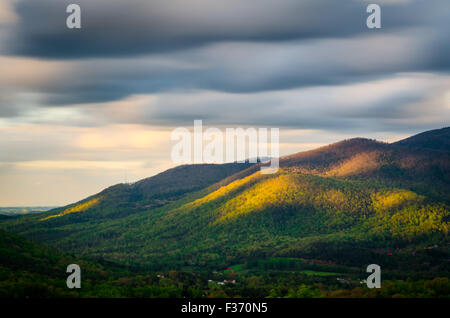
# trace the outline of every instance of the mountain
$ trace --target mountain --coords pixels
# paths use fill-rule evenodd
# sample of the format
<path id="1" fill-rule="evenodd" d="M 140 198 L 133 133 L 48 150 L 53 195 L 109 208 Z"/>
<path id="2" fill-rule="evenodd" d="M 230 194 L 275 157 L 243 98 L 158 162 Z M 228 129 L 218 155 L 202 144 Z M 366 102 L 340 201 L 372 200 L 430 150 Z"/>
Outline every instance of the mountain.
<path id="1" fill-rule="evenodd" d="M 247 168 L 252 165 L 248 163 L 242 164 L 231 163 L 222 165 L 208 164 L 185 165 L 170 169 L 153 177 L 147 178 L 132 184 L 122 184 L 111 187 L 98 194 L 101 196 L 107 197 L 112 200 L 116 200 L 128 202 L 138 202 L 151 204 L 158 200 L 173 200 L 187 193 L 202 189 L 242 170 Z"/>
<path id="2" fill-rule="evenodd" d="M 148 209 L 159 207 L 174 201 L 187 194 L 207 187 L 253 165 L 248 163 L 239 164 L 233 163 L 220 165 L 212 164 L 184 165 L 173 168 L 149 178 L 144 179 L 132 184 L 120 184 L 112 186 L 95 195 L 74 204 L 61 208 L 53 209 L 47 218 L 53 218 L 66 215 L 72 213 L 96 210 L 95 219 L 103 218 L 110 219 L 119 218 Z M 41 218 L 41 215 L 36 218 Z"/>
<path id="3" fill-rule="evenodd" d="M 178 167 L 131 185 L 123 184 L 114 186 L 75 204 L 45 213 L 26 216 L 0 222 L 1 228 L 80 256 L 106 260 L 132 268 L 150 270 L 171 269 L 210 270 L 272 258 L 287 258 L 317 260 L 352 267 L 360 267 L 364 264 L 380 263 L 394 271 L 405 268 L 425 276 L 440 273 L 448 274 L 449 245 L 450 195 L 450 150 L 447 146 L 450 139 L 448 128 L 417 135 L 396 143 L 389 144 L 361 138 L 350 139 L 317 149 L 280 158 L 280 171 L 272 175 L 261 175 L 258 168 L 263 164 L 194 165 Z M 394 251 L 395 257 L 387 256 Z"/>
<path id="4" fill-rule="evenodd" d="M 445 127 L 447 128 L 438 129 L 425 132 L 416 135 L 397 142 L 394 144 L 398 145 L 403 146 L 420 149 L 427 149 L 440 150 L 446 152 L 448 152 L 450 148 L 450 142 L 449 137 L 450 131 L 450 127 Z"/>

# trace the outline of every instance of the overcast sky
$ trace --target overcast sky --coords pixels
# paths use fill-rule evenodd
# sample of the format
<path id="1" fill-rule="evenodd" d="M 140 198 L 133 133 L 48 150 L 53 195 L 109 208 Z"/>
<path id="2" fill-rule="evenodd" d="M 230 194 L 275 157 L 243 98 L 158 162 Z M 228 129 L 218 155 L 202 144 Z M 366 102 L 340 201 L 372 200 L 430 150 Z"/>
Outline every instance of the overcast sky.
<path id="1" fill-rule="evenodd" d="M 202 119 L 206 127 L 280 127 L 280 150 L 283 155 L 310 149 L 343 139 L 357 136 L 393 141 L 425 130 L 450 126 L 450 0 L 164 0 L 0 0 L 0 206 L 59 205 L 74 202 L 116 183 L 139 180 L 174 166 L 170 158 L 171 145 L 170 134 L 175 127 L 192 127 L 194 119 Z M 66 28 L 66 6 L 71 3 L 80 4 L 82 11 L 82 28 L 78 30 Z M 368 29 L 366 7 L 370 2 L 381 5 L 382 29 Z"/>

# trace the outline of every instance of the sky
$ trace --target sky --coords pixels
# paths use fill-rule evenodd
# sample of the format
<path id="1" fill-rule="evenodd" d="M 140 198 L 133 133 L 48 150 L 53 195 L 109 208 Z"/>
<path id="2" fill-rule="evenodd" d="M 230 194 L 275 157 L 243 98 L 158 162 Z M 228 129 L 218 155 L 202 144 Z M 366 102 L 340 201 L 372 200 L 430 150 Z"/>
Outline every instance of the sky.
<path id="1" fill-rule="evenodd" d="M 0 206 L 56 206 L 75 202 L 114 184 L 140 180 L 175 166 L 170 156 L 173 143 L 170 138 L 172 130 L 178 127 L 192 128 L 194 120 L 203 120 L 204 127 L 263 127 L 280 129 L 280 154 L 285 155 L 316 148 L 340 140 L 359 136 L 391 142 L 426 130 L 450 126 L 450 1 L 446 0 L 189 0 L 69 0 L 0 0 Z M 72 2 L 81 6 L 82 29 L 68 29 L 66 8 Z M 366 25 L 368 3 L 380 4 L 382 28 L 369 30 Z"/>

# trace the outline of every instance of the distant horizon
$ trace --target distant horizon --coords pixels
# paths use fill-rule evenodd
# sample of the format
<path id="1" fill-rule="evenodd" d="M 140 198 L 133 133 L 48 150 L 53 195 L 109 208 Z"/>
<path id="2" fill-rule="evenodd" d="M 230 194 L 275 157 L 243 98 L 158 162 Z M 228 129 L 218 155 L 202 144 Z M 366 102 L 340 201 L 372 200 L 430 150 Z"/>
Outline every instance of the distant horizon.
<path id="1" fill-rule="evenodd" d="M 37 205 L 39 206 L 0 206 L 0 209 L 15 208 L 56 208 L 61 206 L 49 206 L 45 205 L 43 206 Z"/>

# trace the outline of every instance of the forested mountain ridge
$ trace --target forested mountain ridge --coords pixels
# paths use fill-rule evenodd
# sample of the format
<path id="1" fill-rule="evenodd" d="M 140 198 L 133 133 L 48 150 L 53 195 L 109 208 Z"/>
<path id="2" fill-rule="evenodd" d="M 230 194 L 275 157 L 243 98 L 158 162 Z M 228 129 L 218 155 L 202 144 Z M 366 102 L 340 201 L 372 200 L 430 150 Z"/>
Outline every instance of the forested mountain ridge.
<path id="1" fill-rule="evenodd" d="M 450 152 L 450 142 L 449 137 L 450 131 L 450 127 L 445 127 L 445 128 L 428 131 L 421 133 L 405 139 L 399 141 L 393 144 L 403 146 L 416 148 L 429 149 L 440 150 L 446 152 Z"/>
<path id="2" fill-rule="evenodd" d="M 422 145 L 423 135 L 409 138 L 407 144 L 397 143 L 389 144 L 361 138 L 351 139 L 310 151 L 281 158 L 279 172 L 272 175 L 260 175 L 259 168 L 262 164 L 248 165 L 230 164 L 224 172 L 218 172 L 221 166 L 199 168 L 211 172 L 211 177 L 197 174 L 199 166 L 184 166 L 131 185 L 117 185 L 74 205 L 50 212 L 2 221 L 0 227 L 79 255 L 104 258 L 117 263 L 150 269 L 171 268 L 217 268 L 269 257 L 301 257 L 325 260 L 353 266 L 368 262 L 385 261 L 387 251 L 397 250 L 396 267 L 405 264 L 418 270 L 424 270 L 431 264 L 438 271 L 448 271 L 448 263 L 440 261 L 449 258 L 448 239 L 450 212 L 448 205 L 450 201 L 450 151 L 443 146 L 450 137 L 448 128 L 437 134 L 430 132 L 427 139 L 438 138 L 426 151 L 415 143 Z M 172 183 L 177 177 L 181 184 Z M 429 246 L 434 246 L 431 256 Z"/>
<path id="3" fill-rule="evenodd" d="M 95 215 L 89 216 L 98 219 L 104 218 L 108 219 L 121 218 L 133 213 L 148 209 L 159 207 L 176 200 L 185 195 L 205 188 L 253 165 L 249 163 L 239 164 L 233 163 L 219 165 L 217 164 L 207 164 L 185 165 L 180 166 L 167 170 L 152 177 L 146 178 L 134 183 L 128 184 L 124 183 L 115 185 L 107 188 L 99 193 L 75 203 L 67 206 L 53 209 L 47 213 L 43 213 L 34 216 L 30 216 L 30 220 L 34 220 L 51 219 L 73 213 L 82 212 L 86 213 L 95 210 Z"/>
<path id="4" fill-rule="evenodd" d="M 398 143 L 389 144 L 361 138 L 356 138 L 340 142 L 314 150 L 285 157 L 280 160 L 280 166 L 294 170 L 298 172 L 326 177 L 333 177 L 348 180 L 367 180 L 380 182 L 392 186 L 396 185 L 421 191 L 439 200 L 450 202 L 450 148 L 440 148 L 436 150 L 431 148 L 423 149 L 420 142 L 418 147 L 414 142 L 414 137 L 410 137 L 408 142 L 409 146 L 405 146 Z M 450 139 L 450 129 L 446 135 L 441 134 L 442 139 Z"/>

